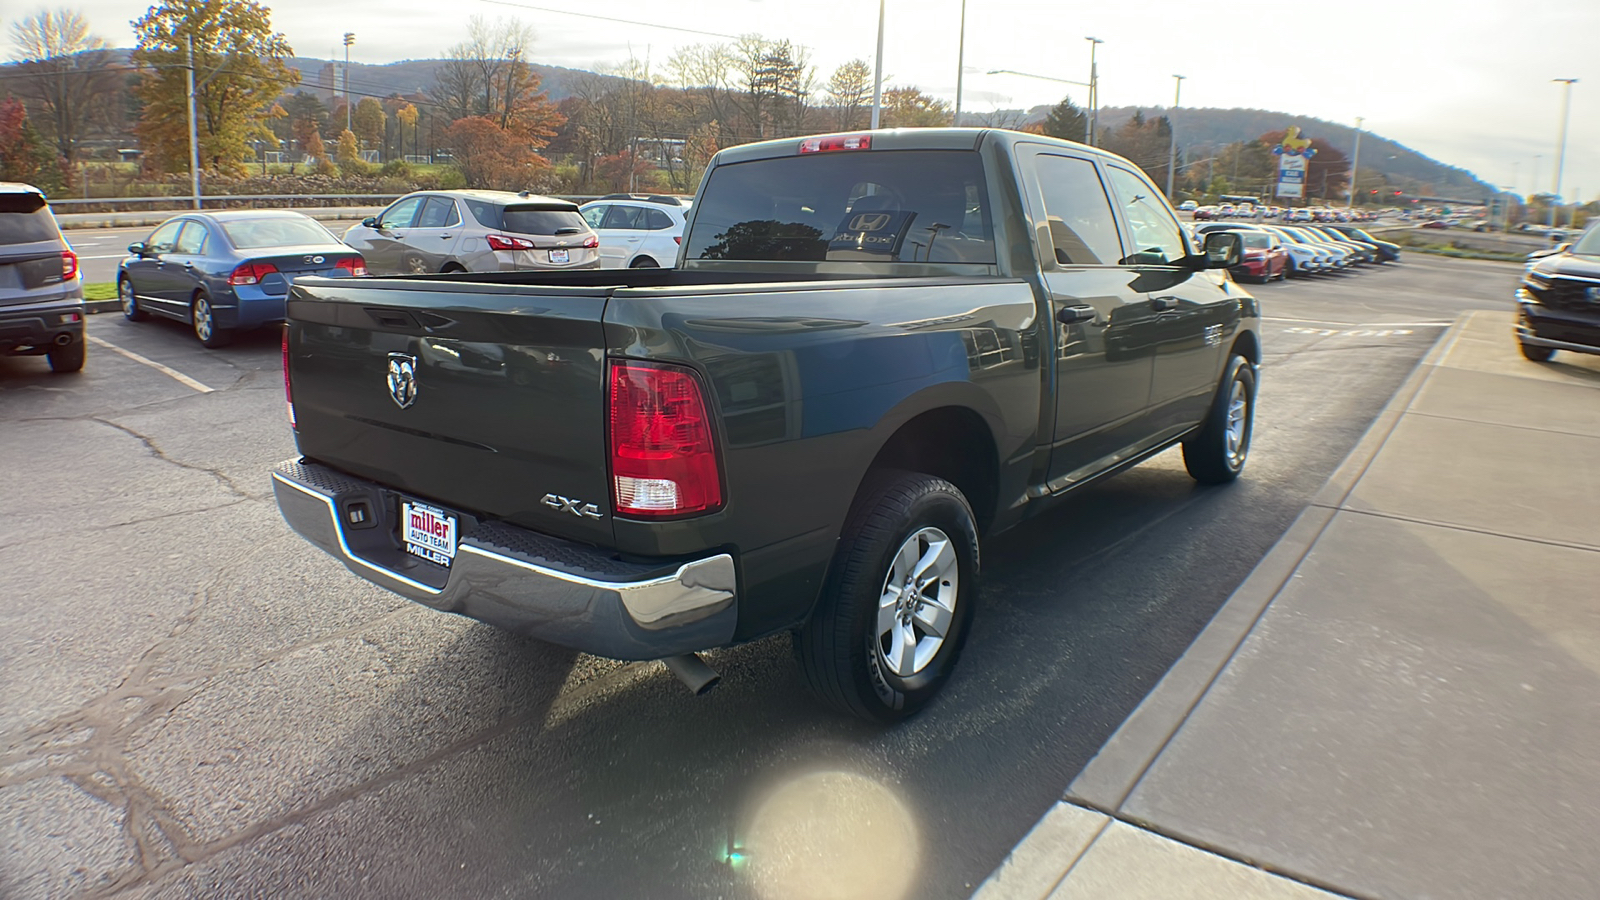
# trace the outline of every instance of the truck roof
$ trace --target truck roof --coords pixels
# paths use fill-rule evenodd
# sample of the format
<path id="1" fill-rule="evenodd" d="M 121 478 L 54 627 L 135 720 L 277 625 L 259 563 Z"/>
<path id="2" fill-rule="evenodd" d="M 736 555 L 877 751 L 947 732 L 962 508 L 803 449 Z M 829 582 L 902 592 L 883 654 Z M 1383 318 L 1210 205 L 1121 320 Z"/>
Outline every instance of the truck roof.
<path id="1" fill-rule="evenodd" d="M 939 149 L 958 150 L 975 150 L 985 141 L 1052 143 L 1113 159 L 1120 157 L 1094 147 L 1043 135 L 995 128 L 910 128 L 849 131 L 770 140 L 723 149 L 716 154 L 718 165 L 797 155 L 801 142 L 821 137 L 871 135 L 873 150 Z"/>

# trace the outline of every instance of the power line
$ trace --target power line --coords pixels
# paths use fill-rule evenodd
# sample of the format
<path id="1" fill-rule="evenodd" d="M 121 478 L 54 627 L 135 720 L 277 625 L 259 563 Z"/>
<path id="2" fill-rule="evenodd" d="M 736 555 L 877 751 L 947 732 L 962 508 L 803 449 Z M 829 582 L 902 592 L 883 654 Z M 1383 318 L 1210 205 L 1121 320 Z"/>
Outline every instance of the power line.
<path id="1" fill-rule="evenodd" d="M 551 14 L 564 15 L 641 27 L 729 39 L 738 40 L 740 36 L 677 26 L 663 25 L 600 15 L 534 6 L 509 0 L 480 0 L 490 4 L 531 10 Z"/>

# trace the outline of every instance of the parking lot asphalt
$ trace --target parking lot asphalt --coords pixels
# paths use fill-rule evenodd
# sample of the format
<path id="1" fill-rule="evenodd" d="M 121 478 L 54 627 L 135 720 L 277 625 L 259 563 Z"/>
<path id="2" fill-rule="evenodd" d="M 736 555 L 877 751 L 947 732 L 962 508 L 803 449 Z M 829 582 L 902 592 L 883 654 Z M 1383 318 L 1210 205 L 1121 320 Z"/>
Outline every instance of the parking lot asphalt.
<path id="1" fill-rule="evenodd" d="M 710 654 L 725 679 L 709 697 L 694 699 L 657 664 L 602 661 L 429 611 L 363 583 L 287 530 L 271 502 L 266 471 L 294 452 L 285 417 L 276 334 L 252 334 L 226 350 L 204 351 L 179 324 L 91 317 L 89 364 L 80 376 L 51 376 L 41 359 L 0 359 L 0 410 L 9 485 L 0 499 L 0 682 L 0 807 L 0 896 L 365 896 L 965 897 L 1051 805 L 1304 508 L 1447 324 L 1463 310 L 1505 308 L 1518 270 L 1511 265 L 1410 257 L 1404 265 L 1262 287 L 1266 356 L 1252 459 L 1242 481 L 1225 488 L 1197 488 L 1173 453 L 1086 491 L 1062 507 L 987 543 L 981 605 L 963 664 L 942 698 L 921 717 L 886 731 L 830 717 L 807 698 L 782 637 Z"/>

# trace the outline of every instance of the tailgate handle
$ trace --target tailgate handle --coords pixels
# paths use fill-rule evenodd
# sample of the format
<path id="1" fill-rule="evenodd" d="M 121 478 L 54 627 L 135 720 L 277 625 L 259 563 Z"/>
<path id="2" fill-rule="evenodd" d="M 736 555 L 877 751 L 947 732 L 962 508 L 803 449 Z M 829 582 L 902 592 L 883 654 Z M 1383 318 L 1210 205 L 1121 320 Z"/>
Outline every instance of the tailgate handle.
<path id="1" fill-rule="evenodd" d="M 404 328 L 420 328 L 419 322 L 408 312 L 400 310 L 394 310 L 375 308 L 366 308 L 366 312 L 380 325 L 387 327 Z"/>

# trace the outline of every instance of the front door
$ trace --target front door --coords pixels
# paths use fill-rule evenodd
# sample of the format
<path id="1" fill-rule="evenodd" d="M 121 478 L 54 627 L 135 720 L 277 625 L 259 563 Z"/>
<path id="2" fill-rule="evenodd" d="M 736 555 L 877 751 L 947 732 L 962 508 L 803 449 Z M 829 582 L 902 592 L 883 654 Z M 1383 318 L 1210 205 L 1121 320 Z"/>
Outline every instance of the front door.
<path id="1" fill-rule="evenodd" d="M 378 275 L 402 274 L 407 271 L 403 266 L 405 236 L 427 196 L 410 196 L 401 199 L 380 214 L 375 228 L 368 230 L 366 237 L 366 246 L 360 248 L 370 273 Z"/>
<path id="2" fill-rule="evenodd" d="M 176 251 L 179 234 L 186 220 L 177 219 L 166 222 L 156 229 L 146 241 L 146 254 L 129 267 L 129 275 L 140 303 L 147 308 L 178 315 L 172 299 L 179 289 L 177 272 L 181 266 L 168 258 Z"/>
<path id="3" fill-rule="evenodd" d="M 1138 273 L 1121 262 L 1124 255 L 1120 233 L 1105 189 L 1093 161 L 1042 149 L 1031 157 L 1040 194 L 1031 200 L 1040 210 L 1034 221 L 1046 223 L 1037 236 L 1044 285 L 1049 294 L 1055 375 L 1055 414 L 1049 485 L 1053 491 L 1068 487 L 1125 458 L 1149 439 L 1147 412 L 1153 365 L 1148 332 L 1155 318 L 1146 297 L 1132 285 Z"/>
<path id="4" fill-rule="evenodd" d="M 1135 287 L 1146 295 L 1157 316 L 1150 335 L 1154 360 L 1150 402 L 1152 423 L 1161 436 L 1169 436 L 1201 421 L 1219 384 L 1223 351 L 1239 325 L 1241 292 L 1221 272 L 1193 268 L 1186 261 L 1193 253 L 1193 247 L 1165 201 L 1146 178 L 1118 165 L 1109 165 L 1106 171 L 1128 227 L 1133 250 L 1128 258 L 1140 275 Z"/>

